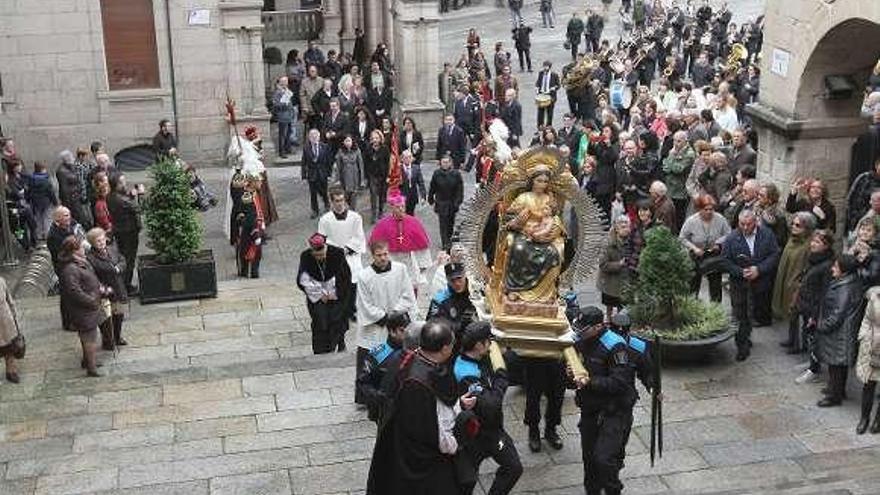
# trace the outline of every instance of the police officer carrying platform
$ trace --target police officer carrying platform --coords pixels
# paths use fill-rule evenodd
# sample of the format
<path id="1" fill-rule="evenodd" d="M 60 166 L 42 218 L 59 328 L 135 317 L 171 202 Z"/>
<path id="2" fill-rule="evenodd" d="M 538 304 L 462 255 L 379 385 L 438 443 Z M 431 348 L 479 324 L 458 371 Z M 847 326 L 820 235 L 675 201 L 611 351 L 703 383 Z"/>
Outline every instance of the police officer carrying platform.
<path id="1" fill-rule="evenodd" d="M 444 269 L 448 284 L 434 295 L 429 306 L 426 319 L 442 318 L 449 321 L 456 336 L 456 341 L 461 342 L 461 332 L 475 318 L 476 309 L 470 299 L 469 286 L 463 263 L 453 262 L 445 265 Z"/>
<path id="2" fill-rule="evenodd" d="M 630 378 L 636 400 L 640 399 L 633 380 L 637 377 L 647 391 L 653 393 L 657 384 L 655 380 L 654 365 L 651 353 L 652 347 L 649 343 L 638 337 L 630 334 L 631 318 L 625 308 L 611 317 L 611 329 L 625 340 L 627 344 L 627 352 L 628 364 L 631 370 Z M 622 441 L 622 451 L 625 458 L 625 450 L 632 428 L 632 411 L 635 401 L 629 409 L 629 418 Z"/>
<path id="3" fill-rule="evenodd" d="M 491 324 L 484 321 L 469 323 L 462 332 L 461 343 L 461 354 L 454 360 L 453 370 L 460 396 L 469 392 L 477 398 L 474 411 L 481 425 L 479 432 L 475 438 L 465 444 L 463 449 L 459 451 L 457 461 L 457 471 L 462 494 L 469 495 L 473 492 L 476 483 L 479 466 L 484 459 L 491 457 L 499 466 L 488 494 L 493 495 L 509 494 L 524 471 L 513 441 L 503 428 L 503 401 L 508 382 L 506 370 L 502 367 L 495 368 L 488 358 L 488 354 L 492 341 Z"/>
<path id="4" fill-rule="evenodd" d="M 373 348 L 364 357 L 363 367 L 359 367 L 356 379 L 356 388 L 368 409 L 368 416 L 370 420 L 381 423 L 386 403 L 392 391 L 396 381 L 396 376 L 404 350 L 404 339 L 411 320 L 407 312 L 390 312 L 386 318 L 387 340 Z"/>
<path id="5" fill-rule="evenodd" d="M 632 420 L 632 408 L 636 399 L 632 373 L 629 361 L 626 340 L 604 326 L 602 310 L 592 306 L 583 308 L 573 327 L 577 335 L 575 346 L 589 373 L 589 379 L 576 381 L 576 403 L 581 410 L 579 426 L 584 467 L 584 484 L 587 495 L 619 495 L 624 488 L 618 476 L 623 463 L 625 437 Z M 569 377 L 574 376 L 569 368 Z"/>

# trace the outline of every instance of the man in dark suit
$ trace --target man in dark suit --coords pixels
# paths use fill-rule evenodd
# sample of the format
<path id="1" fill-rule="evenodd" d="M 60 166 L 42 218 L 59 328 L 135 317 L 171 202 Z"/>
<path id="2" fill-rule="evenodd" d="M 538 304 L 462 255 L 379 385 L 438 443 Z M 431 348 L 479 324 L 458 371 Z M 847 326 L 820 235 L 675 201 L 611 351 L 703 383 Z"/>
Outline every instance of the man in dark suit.
<path id="1" fill-rule="evenodd" d="M 519 147 L 520 143 L 519 139 L 522 135 L 522 108 L 520 103 L 516 98 L 516 90 L 510 89 L 505 93 L 504 102 L 500 109 L 499 116 L 508 128 L 509 132 L 508 145 L 512 147 Z"/>
<path id="2" fill-rule="evenodd" d="M 329 109 L 323 118 L 322 127 L 323 136 L 331 151 L 331 156 L 335 157 L 335 154 L 339 147 L 342 139 L 344 135 L 349 133 L 350 129 L 350 121 L 348 115 L 340 110 L 340 104 L 338 99 L 334 97 L 329 101 Z"/>
<path id="3" fill-rule="evenodd" d="M 316 129 L 311 129 L 308 135 L 308 144 L 303 148 L 301 175 L 302 179 L 308 181 L 312 213 L 310 218 L 314 219 L 318 217 L 318 195 L 320 195 L 326 212 L 329 208 L 329 202 L 327 194 L 327 180 L 331 173 L 333 158 L 329 145 L 320 142 L 321 133 Z"/>
<path id="4" fill-rule="evenodd" d="M 731 174 L 735 176 L 737 172 L 742 166 L 746 165 L 757 166 L 757 154 L 753 148 L 749 145 L 744 131 L 737 129 L 732 134 L 732 144 L 731 157 L 729 165 Z"/>
<path id="5" fill-rule="evenodd" d="M 427 196 L 426 188 L 420 165 L 413 162 L 413 156 L 408 150 L 402 152 L 400 156 L 401 175 L 402 181 L 400 188 L 401 193 L 406 197 L 405 210 L 408 215 L 414 215 L 415 209 L 420 200 L 424 201 Z"/>
<path id="6" fill-rule="evenodd" d="M 552 126 L 553 120 L 553 114 L 557 97 L 557 93 L 560 86 L 560 79 L 558 74 L 551 71 L 552 63 L 546 60 L 543 64 L 543 69 L 539 72 L 535 87 L 538 94 L 546 94 L 551 96 L 551 103 L 543 108 L 539 107 L 537 113 L 537 125 L 539 128 L 545 125 Z"/>
<path id="7" fill-rule="evenodd" d="M 569 164 L 576 178 L 578 176 L 577 165 L 577 160 L 578 150 L 582 133 L 575 125 L 575 115 L 568 113 L 563 116 L 563 126 L 557 132 L 557 140 L 560 145 L 565 144 L 571 151 L 569 160 Z"/>
<path id="8" fill-rule="evenodd" d="M 466 152 L 467 144 L 465 133 L 460 127 L 455 124 L 453 115 L 445 114 L 443 121 L 443 125 L 438 131 L 436 151 L 436 159 L 439 160 L 448 153 L 450 155 L 454 169 L 459 170 L 464 162 Z"/>
<path id="9" fill-rule="evenodd" d="M 454 92 L 455 101 L 453 111 L 455 124 L 463 130 L 468 137 L 473 137 L 477 133 L 479 125 L 479 102 L 471 96 L 466 86 L 463 85 Z"/>
<path id="10" fill-rule="evenodd" d="M 733 314 L 738 324 L 736 339 L 737 350 L 736 359 L 742 361 L 749 357 L 751 345 L 752 319 L 756 302 L 763 298 L 770 299 L 775 272 L 779 259 L 779 250 L 775 236 L 771 230 L 760 225 L 754 211 L 746 209 L 738 215 L 738 228 L 728 235 L 722 246 L 722 254 L 725 270 L 729 273 L 731 285 L 730 292 Z"/>

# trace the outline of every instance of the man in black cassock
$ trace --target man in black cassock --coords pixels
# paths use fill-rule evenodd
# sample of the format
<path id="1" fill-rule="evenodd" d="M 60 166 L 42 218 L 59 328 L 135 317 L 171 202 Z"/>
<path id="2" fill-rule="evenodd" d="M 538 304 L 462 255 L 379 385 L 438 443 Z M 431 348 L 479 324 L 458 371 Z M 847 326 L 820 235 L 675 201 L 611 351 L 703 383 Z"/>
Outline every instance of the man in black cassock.
<path id="1" fill-rule="evenodd" d="M 452 432 L 458 413 L 474 408 L 477 399 L 469 393 L 457 398 L 455 378 L 448 364 L 451 357 L 454 340 L 452 329 L 444 320 L 434 320 L 426 323 L 421 332 L 419 349 L 406 355 L 402 361 L 398 377 L 399 388 L 392 396 L 392 402 L 385 421 L 380 423 L 367 486 L 367 495 L 448 495 L 458 493 L 452 455 L 458 450 L 458 442 Z"/>
<path id="2" fill-rule="evenodd" d="M 307 306 L 311 320 L 312 344 L 314 354 L 328 353 L 345 350 L 344 336 L 348 326 L 348 312 L 346 306 L 351 291 L 352 277 L 344 252 L 341 248 L 327 244 L 325 236 L 316 232 L 308 239 L 309 247 L 301 253 L 296 285 L 307 295 Z"/>

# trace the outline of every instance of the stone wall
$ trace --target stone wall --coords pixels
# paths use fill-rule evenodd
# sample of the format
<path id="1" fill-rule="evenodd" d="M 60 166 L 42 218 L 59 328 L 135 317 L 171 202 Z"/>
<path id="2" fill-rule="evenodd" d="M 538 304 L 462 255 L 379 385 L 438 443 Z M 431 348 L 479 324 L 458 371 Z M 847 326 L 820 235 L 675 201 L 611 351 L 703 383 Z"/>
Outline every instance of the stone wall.
<path id="1" fill-rule="evenodd" d="M 829 187 L 832 199 L 837 205 L 841 222 L 844 217 L 844 202 L 849 176 L 851 147 L 857 137 L 867 129 L 868 121 L 860 116 L 861 88 L 850 99 L 829 99 L 825 93 L 824 80 L 827 75 L 849 75 L 861 85 L 880 54 L 880 2 L 857 0 L 768 0 L 766 11 L 760 101 L 749 109 L 758 132 L 760 146 L 758 162 L 759 179 L 773 179 L 786 193 L 793 176 L 814 176 L 822 178 Z"/>
<path id="2" fill-rule="evenodd" d="M 99 0 L 47 0 L 40 3 L 39 15 L 29 2 L 12 1 L 5 5 L 0 25 L 5 35 L 0 43 L 0 72 L 3 78 L 4 95 L 0 101 L 0 121 L 6 133 L 16 139 L 20 153 L 29 162 L 39 159 L 54 163 L 59 150 L 87 145 L 93 140 L 103 140 L 111 154 L 134 144 L 149 142 L 161 118 L 173 119 L 172 91 L 164 0 L 155 0 L 153 4 L 161 88 L 142 90 L 108 91 Z M 238 102 L 245 120 L 254 120 L 266 133 L 268 121 L 263 104 L 263 76 L 260 10 L 260 0 L 175 0 L 170 4 L 180 145 L 184 158 L 204 164 L 223 158 L 228 139 L 223 105 L 228 90 Z M 189 11 L 196 8 L 210 11 L 210 26 L 189 26 L 187 16 Z"/>

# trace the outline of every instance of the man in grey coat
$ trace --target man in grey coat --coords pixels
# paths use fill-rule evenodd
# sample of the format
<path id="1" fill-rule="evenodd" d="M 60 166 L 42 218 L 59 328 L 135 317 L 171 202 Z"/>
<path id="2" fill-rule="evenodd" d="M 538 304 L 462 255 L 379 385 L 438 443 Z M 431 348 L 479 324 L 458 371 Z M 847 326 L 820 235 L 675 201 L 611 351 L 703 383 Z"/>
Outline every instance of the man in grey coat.
<path id="1" fill-rule="evenodd" d="M 278 125 L 278 153 L 281 158 L 285 158 L 290 151 L 291 143 L 290 137 L 292 124 L 294 120 L 292 100 L 293 94 L 288 85 L 288 78 L 285 76 L 280 76 L 276 82 L 276 88 L 273 97 L 273 108 Z"/>

